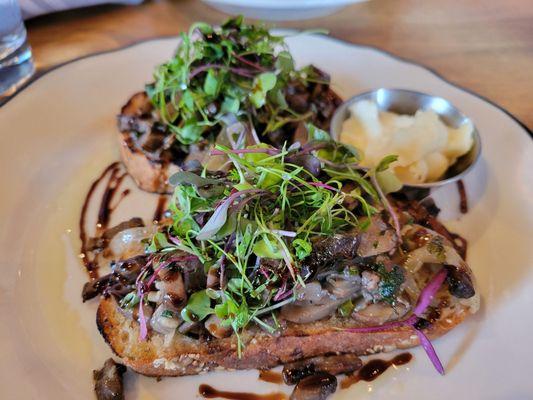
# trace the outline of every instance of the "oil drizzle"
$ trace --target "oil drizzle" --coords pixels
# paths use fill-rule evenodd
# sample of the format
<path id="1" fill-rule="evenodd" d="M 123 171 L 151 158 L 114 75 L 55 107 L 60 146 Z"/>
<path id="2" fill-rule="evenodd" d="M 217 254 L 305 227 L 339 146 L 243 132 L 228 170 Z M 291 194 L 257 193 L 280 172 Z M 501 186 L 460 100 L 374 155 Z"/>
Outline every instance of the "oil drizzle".
<path id="1" fill-rule="evenodd" d="M 282 374 L 271 370 L 262 370 L 260 371 L 259 372 L 259 380 L 260 380 L 271 383 L 278 384 L 282 384 L 283 382 Z"/>
<path id="2" fill-rule="evenodd" d="M 463 180 L 458 180 L 457 182 L 457 186 L 460 198 L 460 212 L 464 214 L 468 213 L 468 201 L 465 186 Z"/>
<path id="3" fill-rule="evenodd" d="M 199 394 L 204 398 L 220 398 L 232 400 L 288 400 L 287 396 L 283 393 L 256 394 L 252 393 L 240 392 L 220 391 L 206 384 L 202 384 L 199 388 Z"/>
<path id="4" fill-rule="evenodd" d="M 401 353 L 389 361 L 378 359 L 369 360 L 357 373 L 348 376 L 341 383 L 341 388 L 344 389 L 348 388 L 352 385 L 362 380 L 368 382 L 373 381 L 386 371 L 391 365 L 397 366 L 406 364 L 411 361 L 412 357 L 411 353 Z"/>

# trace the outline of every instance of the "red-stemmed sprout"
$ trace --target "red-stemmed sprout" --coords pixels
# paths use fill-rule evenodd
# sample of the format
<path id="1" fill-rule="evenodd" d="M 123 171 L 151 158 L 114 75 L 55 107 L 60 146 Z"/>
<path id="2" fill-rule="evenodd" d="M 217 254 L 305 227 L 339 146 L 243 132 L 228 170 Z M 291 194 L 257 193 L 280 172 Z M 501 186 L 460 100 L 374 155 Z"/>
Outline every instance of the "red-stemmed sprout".
<path id="1" fill-rule="evenodd" d="M 245 148 L 247 149 L 242 149 L 224 150 L 224 151 L 216 149 L 211 150 L 210 155 L 215 156 L 217 155 L 236 154 L 261 153 L 271 155 L 275 155 L 279 154 L 279 150 L 271 148 Z"/>
<path id="2" fill-rule="evenodd" d="M 345 330 L 349 332 L 360 333 L 369 333 L 382 331 L 407 326 L 414 329 L 419 339 L 421 345 L 424 349 L 435 368 L 443 376 L 445 372 L 443 366 L 434 348 L 429 339 L 421 329 L 417 327 L 417 323 L 432 301 L 435 295 L 444 282 L 447 275 L 447 271 L 444 267 L 436 274 L 432 278 L 422 291 L 412 316 L 405 320 L 388 323 L 378 326 L 371 327 L 351 328 Z"/>
<path id="3" fill-rule="evenodd" d="M 322 182 L 307 182 L 309 185 L 326 189 L 337 192 L 339 192 L 339 189 Z"/>

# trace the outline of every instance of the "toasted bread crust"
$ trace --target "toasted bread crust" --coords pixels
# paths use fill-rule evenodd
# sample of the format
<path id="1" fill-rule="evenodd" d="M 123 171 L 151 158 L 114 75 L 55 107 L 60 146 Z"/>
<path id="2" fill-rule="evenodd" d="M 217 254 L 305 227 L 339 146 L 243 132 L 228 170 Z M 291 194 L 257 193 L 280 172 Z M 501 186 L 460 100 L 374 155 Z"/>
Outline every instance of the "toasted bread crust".
<path id="1" fill-rule="evenodd" d="M 412 347 L 419 344 L 418 338 L 413 329 L 407 326 L 371 333 L 354 333 L 339 329 L 351 326 L 334 318 L 304 325 L 288 324 L 280 336 L 274 336 L 253 328 L 242 334 L 241 338 L 245 344 L 242 356 L 238 357 L 235 337 L 200 341 L 181 335 L 175 335 L 171 343 L 165 346 L 163 336 L 153 332 L 146 341 L 139 341 L 139 324 L 125 316 L 120 310 L 115 300 L 108 298 L 101 300 L 97 314 L 97 324 L 101 333 L 116 354 L 131 368 L 139 373 L 150 376 L 172 376 L 193 375 L 216 369 L 244 369 L 267 368 L 304 358 L 331 353 L 351 353 L 363 355 L 385 352 Z M 434 322 L 425 332 L 427 336 L 433 339 L 441 336 L 460 323 L 475 310 L 471 311 L 469 306 L 458 305 L 452 314 L 441 320 Z"/>
<path id="2" fill-rule="evenodd" d="M 141 189 L 146 191 L 160 193 L 171 193 L 172 189 L 168 182 L 168 178 L 174 171 L 169 171 L 173 167 L 177 170 L 178 166 L 174 166 L 169 163 L 155 162 L 148 159 L 145 154 L 139 151 L 132 150 L 128 142 L 130 133 L 126 132 L 118 132 L 120 144 L 120 150 L 121 158 L 127 170 L 130 175 Z"/>

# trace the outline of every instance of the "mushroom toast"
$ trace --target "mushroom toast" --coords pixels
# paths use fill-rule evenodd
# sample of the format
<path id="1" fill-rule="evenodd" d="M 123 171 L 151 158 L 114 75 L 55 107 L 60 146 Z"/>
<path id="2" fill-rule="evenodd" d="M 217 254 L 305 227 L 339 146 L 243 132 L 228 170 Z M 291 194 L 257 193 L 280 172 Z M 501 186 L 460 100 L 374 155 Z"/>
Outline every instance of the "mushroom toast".
<path id="1" fill-rule="evenodd" d="M 311 357 L 346 353 L 362 355 L 422 345 L 438 371 L 444 371 L 430 340 L 442 335 L 478 310 L 479 300 L 472 272 L 461 255 L 461 246 L 424 204 L 386 195 L 388 167 L 395 157 L 387 157 L 374 169 L 361 169 L 357 152 L 352 148 L 331 140 L 327 133 L 310 125 L 306 144 L 281 145 L 259 144 L 236 149 L 216 143 L 205 163 L 221 158 L 229 160 L 226 170 L 211 171 L 196 162 L 168 178 L 173 190 L 167 218 L 152 230 L 138 226 L 116 231 L 111 239 L 112 253 L 111 273 L 87 284 L 85 299 L 101 295 L 97 316 L 99 330 L 114 352 L 133 370 L 149 376 L 180 376 L 220 369 L 268 368 Z"/>
<path id="2" fill-rule="evenodd" d="M 192 160 L 203 161 L 214 143 L 239 146 L 263 142 L 279 147 L 286 143 L 302 140 L 304 123 L 311 122 L 316 126 L 327 130 L 333 113 L 342 100 L 330 89 L 328 75 L 311 65 L 297 70 L 283 37 L 273 35 L 264 27 L 244 24 L 241 17 L 228 20 L 220 28 L 201 23 L 194 24 L 188 33 L 181 34 L 181 42 L 174 56 L 155 70 L 153 83 L 146 86 L 145 91 L 134 94 L 122 108 L 118 118 L 119 139 L 121 144 L 121 157 L 130 174 L 142 190 L 169 194 L 173 189 L 168 185 L 168 177 Z"/>

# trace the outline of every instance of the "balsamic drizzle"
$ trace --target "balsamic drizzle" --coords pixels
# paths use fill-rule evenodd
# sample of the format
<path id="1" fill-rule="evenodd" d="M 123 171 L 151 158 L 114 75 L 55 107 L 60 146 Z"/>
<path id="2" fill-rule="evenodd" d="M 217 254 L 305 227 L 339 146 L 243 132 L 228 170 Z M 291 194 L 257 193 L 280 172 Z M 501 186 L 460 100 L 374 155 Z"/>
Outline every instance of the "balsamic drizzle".
<path id="1" fill-rule="evenodd" d="M 412 359 L 412 355 L 409 353 L 401 353 L 388 361 L 379 359 L 374 359 L 367 362 L 359 371 L 352 375 L 346 376 L 348 377 L 341 382 L 341 388 L 344 389 L 348 388 L 352 385 L 362 380 L 362 381 L 371 382 L 377 378 L 386 371 L 389 367 L 394 365 L 397 366 L 409 363 Z"/>
<path id="2" fill-rule="evenodd" d="M 204 398 L 220 398 L 232 400 L 287 400 L 287 396 L 283 393 L 278 393 L 258 394 L 243 392 L 220 391 L 206 384 L 201 384 L 199 388 L 199 394 Z"/>
<path id="3" fill-rule="evenodd" d="M 464 214 L 468 213 L 468 203 L 467 196 L 464 183 L 463 180 L 459 180 L 456 182 L 460 198 L 460 212 Z"/>
<path id="4" fill-rule="evenodd" d="M 94 192 L 98 186 L 105 178 L 109 174 L 115 177 L 120 166 L 120 162 L 115 162 L 110 164 L 91 185 L 87 193 L 83 204 L 79 222 L 79 235 L 81 243 L 80 257 L 82 260 L 91 280 L 97 279 L 98 277 L 97 265 L 95 264 L 93 259 L 90 259 L 88 249 L 88 236 L 86 230 L 86 219 L 88 207 L 91 199 L 92 199 Z M 101 204 L 98 219 L 98 224 L 100 224 L 103 217 L 105 216 L 102 210 L 102 206 Z M 112 197 L 111 194 L 107 195 Z"/>

